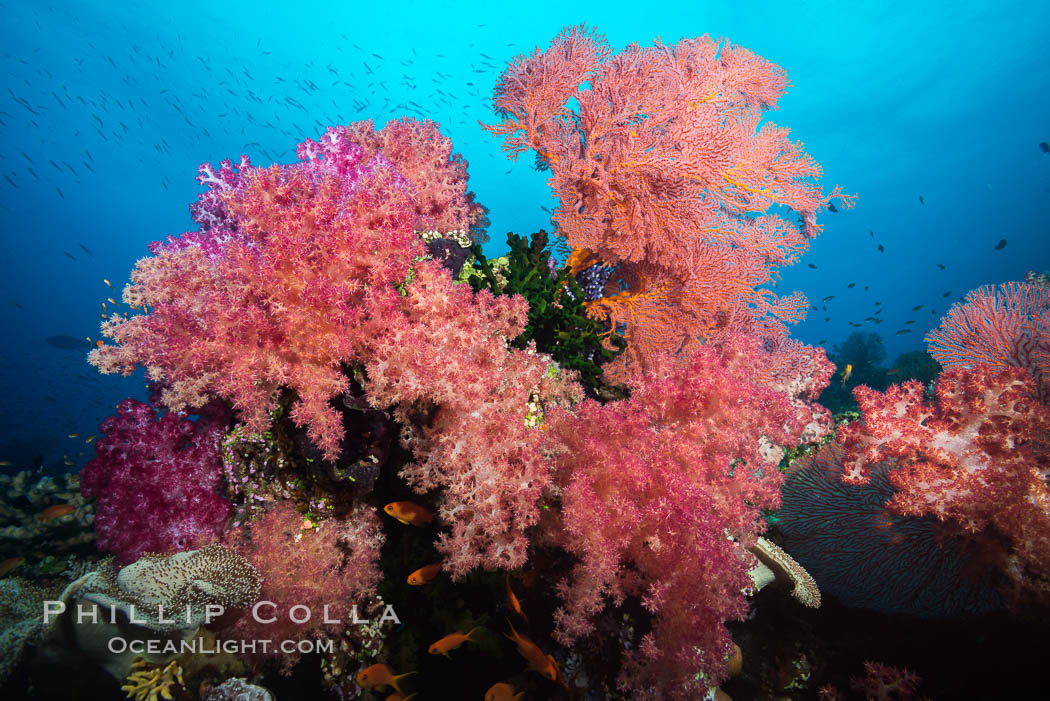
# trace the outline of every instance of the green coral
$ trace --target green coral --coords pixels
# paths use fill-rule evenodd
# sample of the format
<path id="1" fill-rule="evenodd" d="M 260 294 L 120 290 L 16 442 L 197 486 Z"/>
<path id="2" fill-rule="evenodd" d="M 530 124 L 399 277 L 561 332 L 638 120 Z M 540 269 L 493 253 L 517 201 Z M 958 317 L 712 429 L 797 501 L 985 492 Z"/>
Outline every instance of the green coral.
<path id="1" fill-rule="evenodd" d="M 563 267 L 552 272 L 550 265 L 551 254 L 547 231 L 541 230 L 531 235 L 531 241 L 508 232 L 509 254 L 491 261 L 483 255 L 480 245 L 474 244 L 471 249 L 472 257 L 463 267 L 459 279 L 470 283 L 475 290 L 486 289 L 495 294 L 508 295 L 521 294 L 529 303 L 528 323 L 523 333 L 511 341 L 514 348 L 525 349 L 532 340 L 538 351 L 551 355 L 561 368 L 578 372 L 581 382 L 590 388 L 612 390 L 601 381 L 601 366 L 617 357 L 625 348 L 624 340 L 614 335 L 611 340 L 615 349 L 611 350 L 601 342 L 602 327 L 599 322 L 587 317 L 583 292 L 570 272 Z"/>

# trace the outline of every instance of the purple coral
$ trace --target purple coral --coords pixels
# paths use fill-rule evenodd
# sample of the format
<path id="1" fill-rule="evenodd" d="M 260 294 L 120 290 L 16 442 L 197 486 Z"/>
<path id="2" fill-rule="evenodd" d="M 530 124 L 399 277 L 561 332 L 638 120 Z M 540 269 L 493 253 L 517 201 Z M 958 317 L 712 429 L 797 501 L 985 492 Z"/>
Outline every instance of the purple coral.
<path id="1" fill-rule="evenodd" d="M 101 437 L 95 443 L 96 457 L 81 470 L 81 490 L 85 497 L 97 497 L 95 527 L 99 548 L 113 552 L 121 563 L 133 562 L 146 552 L 165 553 L 189 549 L 214 541 L 221 532 L 230 514 L 230 504 L 219 495 L 222 478 L 220 443 L 230 415 L 221 403 L 214 402 L 199 410 L 200 418 L 194 422 L 185 413 L 169 412 L 158 420 L 156 410 L 148 404 L 127 398 L 117 406 L 117 414 L 104 420 L 100 426 Z"/>

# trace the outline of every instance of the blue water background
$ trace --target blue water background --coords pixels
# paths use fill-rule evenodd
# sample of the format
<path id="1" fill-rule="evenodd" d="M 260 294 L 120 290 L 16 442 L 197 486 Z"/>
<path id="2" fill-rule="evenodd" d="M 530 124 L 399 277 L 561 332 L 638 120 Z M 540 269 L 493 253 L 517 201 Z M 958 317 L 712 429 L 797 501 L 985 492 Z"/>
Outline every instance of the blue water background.
<path id="1" fill-rule="evenodd" d="M 87 349 L 60 349 L 45 342 L 46 337 L 97 338 L 101 302 L 119 292 L 149 242 L 192 228 L 187 208 L 201 190 L 194 180 L 199 163 L 248 154 L 256 165 L 293 161 L 296 142 L 320 135 L 327 126 L 371 117 L 377 126 L 402 115 L 435 119 L 470 164 L 471 188 L 491 210 L 489 256 L 505 251 L 505 233 L 548 228 L 551 193 L 528 157 L 511 164 L 477 121 L 495 121 L 487 99 L 507 60 L 548 43 L 563 27 L 584 21 L 606 34 L 613 48 L 703 35 L 726 37 L 787 69 L 792 86 L 770 119 L 786 126 L 824 168 L 827 189 L 836 183 L 861 196 L 856 209 L 822 215 L 826 229 L 800 264 L 784 271 L 778 291 L 802 290 L 815 305 L 831 294 L 836 298 L 796 328 L 799 339 L 832 347 L 857 327 L 883 335 L 890 356 L 923 347 L 922 336 L 959 297 L 976 286 L 1022 278 L 1026 269 L 1050 269 L 1050 157 L 1038 145 L 1050 139 L 1050 74 L 1045 30 L 1050 24 L 1050 2 L 803 2 L 527 3 L 183 2 L 0 3 L 0 222 L 0 318 L 6 343 L 0 361 L 0 394 L 5 404 L 0 432 L 0 458 L 27 468 L 36 454 L 59 470 L 64 456 L 81 466 L 93 453 L 84 440 L 122 397 L 144 397 L 142 377 L 101 376 L 83 360 Z M 884 324 L 863 322 L 882 304 Z"/>

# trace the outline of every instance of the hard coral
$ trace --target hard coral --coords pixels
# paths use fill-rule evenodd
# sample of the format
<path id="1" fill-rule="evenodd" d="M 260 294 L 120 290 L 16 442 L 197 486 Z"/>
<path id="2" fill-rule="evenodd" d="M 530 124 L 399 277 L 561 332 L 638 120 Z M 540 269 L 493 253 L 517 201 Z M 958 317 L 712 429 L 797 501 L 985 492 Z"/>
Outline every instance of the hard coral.
<path id="1" fill-rule="evenodd" d="M 96 457 L 87 463 L 79 475 L 83 496 L 96 498 L 95 528 L 98 548 L 113 552 L 122 563 L 133 562 L 146 552 L 165 553 L 183 550 L 215 540 L 220 533 L 230 513 L 230 504 L 220 496 L 222 473 L 220 444 L 228 419 L 228 411 L 217 401 L 202 409 L 199 420 L 191 420 L 186 413 L 170 412 L 159 418 L 151 405 L 127 398 L 117 406 L 117 415 L 104 420 L 99 428 L 101 436 L 94 444 Z"/>

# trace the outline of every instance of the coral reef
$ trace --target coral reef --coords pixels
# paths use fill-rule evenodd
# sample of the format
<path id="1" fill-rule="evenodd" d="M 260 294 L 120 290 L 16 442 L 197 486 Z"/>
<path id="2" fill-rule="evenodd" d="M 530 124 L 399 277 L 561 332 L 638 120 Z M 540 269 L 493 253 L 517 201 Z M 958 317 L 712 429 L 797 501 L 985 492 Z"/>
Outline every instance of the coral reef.
<path id="1" fill-rule="evenodd" d="M 842 482 L 845 451 L 837 441 L 822 446 L 816 453 L 794 462 L 787 470 L 777 524 L 785 538 L 785 548 L 815 577 L 821 588 L 848 606 L 934 618 L 946 618 L 982 614 L 1002 606 L 991 576 L 984 572 L 978 581 L 973 578 L 967 555 L 972 555 L 966 544 L 932 517 L 901 516 L 890 512 L 885 504 L 895 493 L 890 474 L 900 466 L 892 459 L 870 466 L 871 477 L 863 486 Z"/>
<path id="2" fill-rule="evenodd" d="M 57 600 L 61 587 L 42 587 L 27 580 L 16 577 L 0 578 L 0 686 L 4 683 L 21 661 L 27 646 L 34 644 L 40 640 L 48 629 L 40 613 L 44 610 L 44 601 Z"/>
<path id="3" fill-rule="evenodd" d="M 84 495 L 97 497 L 97 543 L 117 556 L 65 588 L 63 602 L 116 608 L 116 619 L 84 626 L 62 617 L 63 644 L 126 682 L 135 697 L 270 697 L 235 674 L 289 675 L 302 695 L 356 696 L 366 670 L 407 681 L 405 691 L 444 689 L 467 698 L 510 687 L 540 699 L 587 687 L 618 697 L 695 698 L 712 695 L 741 655 L 725 626 L 749 616 L 749 597 L 775 579 L 804 607 L 819 606 L 821 591 L 801 565 L 761 535 L 780 500 L 780 463 L 802 443 L 817 444 L 831 432 L 831 414 L 815 402 L 835 371 L 823 351 L 790 339 L 785 324 L 802 318 L 805 298 L 773 293 L 780 267 L 794 263 L 820 229 L 815 214 L 841 192 L 821 193 L 819 168 L 779 126 L 758 124 L 787 86 L 784 71 L 744 49 L 706 37 L 612 54 L 601 36 L 574 27 L 503 72 L 494 101 L 505 122 L 491 127 L 512 154 L 536 150 L 559 201 L 556 235 L 508 236 L 509 254 L 491 261 L 482 253 L 486 215 L 467 188 L 467 165 L 433 122 L 397 119 L 377 130 L 370 120 L 334 127 L 297 145 L 297 163 L 259 167 L 246 158 L 198 168 L 204 191 L 190 209 L 197 229 L 153 243 L 122 294 L 136 314 L 110 317 L 90 361 L 103 372 L 128 374 L 142 366 L 157 392 L 152 405 L 126 400 L 106 423 L 80 484 Z M 294 641 L 304 647 L 260 647 L 209 666 L 190 656 L 133 661 L 95 649 L 115 625 L 134 638 Z M 417 620 L 386 620 L 387 602 L 411 602 Z M 257 607 L 209 621 L 207 605 L 244 606 Z M 426 655 L 443 641 L 467 639 L 451 656 Z M 788 208 L 801 217 L 797 226 L 776 214 Z M 306 654 L 315 641 L 333 647 Z"/>
<path id="4" fill-rule="evenodd" d="M 384 538 L 375 509 L 362 505 L 345 519 L 327 518 L 315 524 L 307 519 L 289 502 L 280 502 L 257 521 L 228 534 L 226 541 L 252 563 L 263 581 L 257 599 L 273 603 L 261 610 L 261 615 L 243 615 L 225 633 L 243 639 L 296 640 L 323 635 L 337 635 L 347 630 L 348 621 L 359 617 L 355 611 L 373 596 L 381 575 L 377 563 Z M 288 671 L 298 660 L 298 655 L 283 653 L 275 647 L 269 654 L 274 657 L 280 655 L 281 666 Z M 309 619 L 298 624 L 290 614 L 291 607 L 307 607 Z M 259 654 L 257 660 L 265 660 L 265 654 Z"/>
<path id="5" fill-rule="evenodd" d="M 952 522 L 960 533 L 988 536 L 980 540 L 985 559 L 998 560 L 997 567 L 1007 574 L 1016 595 L 1050 598 L 1050 493 L 1045 437 L 1050 434 L 1050 407 L 1039 403 L 1036 382 L 1024 369 L 978 364 L 971 367 L 950 367 L 934 382 L 934 402 L 926 401 L 922 385 L 913 381 L 893 386 L 883 394 L 861 386 L 854 391 L 864 419 L 842 429 L 841 438 L 846 454 L 842 460 L 844 482 L 867 484 L 875 466 L 888 459 L 896 460 L 896 466 L 887 477 L 895 492 L 886 504 L 891 513 L 914 517 L 931 516 Z"/>

